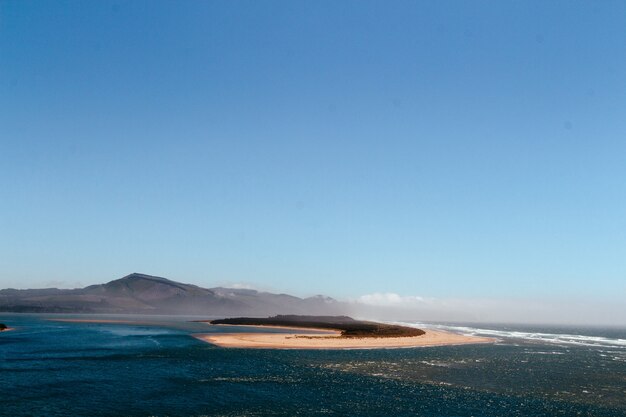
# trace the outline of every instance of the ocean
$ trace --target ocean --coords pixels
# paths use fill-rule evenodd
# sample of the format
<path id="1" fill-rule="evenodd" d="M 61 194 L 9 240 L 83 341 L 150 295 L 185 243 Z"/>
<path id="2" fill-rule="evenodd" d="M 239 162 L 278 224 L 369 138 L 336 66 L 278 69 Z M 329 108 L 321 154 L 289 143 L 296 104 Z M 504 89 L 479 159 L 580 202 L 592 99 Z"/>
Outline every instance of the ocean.
<path id="1" fill-rule="evenodd" d="M 0 333 L 0 416 L 319 416 L 626 416 L 626 328 L 556 327 L 414 323 L 409 324 L 498 338 L 496 344 L 376 350 L 256 350 L 219 348 L 191 337 L 195 333 L 243 331 L 239 328 L 215 327 L 164 317 L 115 317 L 122 320 L 139 320 L 143 324 L 74 323 L 49 321 L 60 316 L 0 314 L 0 321 L 17 330 Z"/>

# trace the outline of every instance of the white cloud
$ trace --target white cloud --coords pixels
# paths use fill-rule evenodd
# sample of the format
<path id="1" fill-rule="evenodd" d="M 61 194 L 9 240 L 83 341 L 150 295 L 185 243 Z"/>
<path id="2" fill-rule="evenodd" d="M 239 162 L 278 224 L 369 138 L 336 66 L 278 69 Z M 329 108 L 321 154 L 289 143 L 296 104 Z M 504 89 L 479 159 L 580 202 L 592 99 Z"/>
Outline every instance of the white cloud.
<path id="1" fill-rule="evenodd" d="M 250 284 L 244 283 L 232 283 L 234 284 L 230 284 L 226 285 L 226 288 L 238 289 L 257 290 L 257 288 Z"/>
<path id="2" fill-rule="evenodd" d="M 374 293 L 364 295 L 357 298 L 356 302 L 363 304 L 377 306 L 408 306 L 428 302 L 425 298 L 418 296 L 401 296 L 396 293 Z"/>

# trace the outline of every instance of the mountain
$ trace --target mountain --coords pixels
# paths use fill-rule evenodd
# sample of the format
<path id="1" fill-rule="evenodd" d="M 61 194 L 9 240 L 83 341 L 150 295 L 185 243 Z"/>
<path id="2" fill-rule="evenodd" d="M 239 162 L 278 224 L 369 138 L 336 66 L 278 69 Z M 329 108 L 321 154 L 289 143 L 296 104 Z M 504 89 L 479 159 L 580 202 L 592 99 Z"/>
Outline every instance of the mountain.
<path id="1" fill-rule="evenodd" d="M 24 290 L 8 289 L 0 290 L 0 312 L 60 313 L 159 314 L 224 316 L 231 315 L 243 315 L 264 316 L 276 314 L 339 314 L 345 312 L 344 304 L 325 296 L 301 298 L 285 294 L 276 294 L 247 289 L 236 289 L 219 287 L 208 289 L 189 284 L 185 284 L 160 277 L 137 273 L 133 273 L 122 278 L 103 284 L 89 286 L 81 289 L 30 289 Z"/>

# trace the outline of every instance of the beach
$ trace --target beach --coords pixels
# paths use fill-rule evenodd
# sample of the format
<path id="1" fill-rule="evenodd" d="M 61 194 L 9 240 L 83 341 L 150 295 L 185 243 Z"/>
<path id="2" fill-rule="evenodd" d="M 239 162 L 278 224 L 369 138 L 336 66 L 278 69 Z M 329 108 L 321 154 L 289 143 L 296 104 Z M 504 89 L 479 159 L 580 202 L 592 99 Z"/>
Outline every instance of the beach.
<path id="1" fill-rule="evenodd" d="M 228 348 L 256 348 L 279 349 L 361 349 L 402 348 L 455 345 L 486 343 L 492 343 L 496 340 L 491 338 L 472 336 L 467 336 L 444 331 L 427 329 L 425 335 L 406 337 L 341 337 L 341 332 L 332 330 L 313 333 L 265 333 L 261 332 L 253 333 L 227 333 L 201 334 L 193 335 L 198 339 L 217 346 Z M 245 326 L 250 327 L 263 328 L 268 326 Z"/>

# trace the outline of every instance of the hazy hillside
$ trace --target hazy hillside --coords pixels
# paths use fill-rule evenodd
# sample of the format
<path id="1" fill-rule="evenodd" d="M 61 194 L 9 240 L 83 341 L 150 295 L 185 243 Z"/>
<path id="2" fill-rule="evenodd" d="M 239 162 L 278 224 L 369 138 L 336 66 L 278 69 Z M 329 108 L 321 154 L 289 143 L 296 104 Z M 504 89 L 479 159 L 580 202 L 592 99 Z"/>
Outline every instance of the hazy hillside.
<path id="1" fill-rule="evenodd" d="M 9 312 L 87 313 L 130 313 L 153 314 L 220 315 L 258 315 L 262 316 L 276 314 L 337 314 L 345 311 L 344 305 L 329 297 L 319 296 L 304 299 L 285 294 L 276 294 L 245 289 L 216 288 L 208 289 L 193 285 L 176 282 L 165 278 L 135 273 L 104 284 L 90 286 L 80 289 L 65 290 L 59 289 L 34 289 L 22 290 L 8 289 L 0 290 L 0 311 Z"/>

